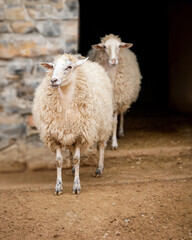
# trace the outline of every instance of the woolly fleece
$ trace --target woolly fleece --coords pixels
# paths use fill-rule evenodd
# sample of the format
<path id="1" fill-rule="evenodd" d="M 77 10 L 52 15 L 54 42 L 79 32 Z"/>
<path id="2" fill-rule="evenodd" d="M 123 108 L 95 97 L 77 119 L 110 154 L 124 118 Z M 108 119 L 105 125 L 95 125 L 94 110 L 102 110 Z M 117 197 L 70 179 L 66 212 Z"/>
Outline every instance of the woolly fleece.
<path id="1" fill-rule="evenodd" d="M 99 51 L 94 49 L 91 49 L 88 54 L 90 59 L 95 62 L 97 62 L 104 67 L 109 74 L 113 83 L 114 105 L 114 111 L 117 111 L 119 113 L 124 113 L 130 108 L 131 104 L 137 100 L 139 94 L 141 81 L 142 78 L 136 56 L 130 49 L 122 48 L 119 51 L 119 62 L 116 67 L 116 71 L 114 75 L 110 73 L 110 69 L 115 68 L 108 66 L 108 57 L 104 49 Z M 108 39 L 113 38 L 117 39 L 121 44 L 121 39 L 117 36 L 110 34 L 101 39 L 101 43 L 104 44 Z"/>
<path id="2" fill-rule="evenodd" d="M 75 144 L 80 144 L 81 148 L 85 150 L 87 147 L 91 146 L 96 142 L 107 141 L 112 132 L 112 126 L 113 102 L 112 104 L 113 95 L 112 84 L 105 70 L 98 63 L 94 63 L 89 60 L 77 67 L 68 75 L 71 83 L 65 87 L 53 88 L 50 84 L 51 77 L 54 71 L 49 69 L 45 78 L 36 90 L 33 105 L 33 114 L 36 126 L 40 133 L 40 137 L 44 144 L 54 152 L 58 146 L 63 147 L 68 147 Z M 62 59 L 62 58 L 67 56 L 70 60 L 74 62 L 78 60 L 76 56 L 66 54 L 56 57 Z M 73 91 L 66 89 L 72 84 Z M 62 94 L 64 89 L 67 94 Z"/>

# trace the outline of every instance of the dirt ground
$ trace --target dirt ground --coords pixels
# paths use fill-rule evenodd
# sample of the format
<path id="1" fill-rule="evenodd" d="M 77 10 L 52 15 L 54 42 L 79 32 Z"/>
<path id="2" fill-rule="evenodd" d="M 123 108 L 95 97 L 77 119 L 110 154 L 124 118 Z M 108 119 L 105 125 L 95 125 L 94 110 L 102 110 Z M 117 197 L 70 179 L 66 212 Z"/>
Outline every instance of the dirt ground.
<path id="1" fill-rule="evenodd" d="M 63 239 L 69 240 L 98 239 L 170 240 L 192 240 L 192 122 L 190 117 L 178 115 L 151 113 L 143 115 L 137 113 L 129 116 L 126 121 L 126 132 L 125 137 L 119 140 L 119 149 L 114 152 L 107 149 L 104 174 L 101 178 L 94 178 L 95 167 L 81 167 L 80 174 L 82 191 L 80 195 L 72 195 L 73 179 L 71 169 L 63 170 L 63 194 L 59 196 L 54 196 L 54 189 L 56 177 L 56 171 L 41 171 L 35 172 L 27 171 L 23 173 L 0 174 L 0 239 L 6 240 Z"/>

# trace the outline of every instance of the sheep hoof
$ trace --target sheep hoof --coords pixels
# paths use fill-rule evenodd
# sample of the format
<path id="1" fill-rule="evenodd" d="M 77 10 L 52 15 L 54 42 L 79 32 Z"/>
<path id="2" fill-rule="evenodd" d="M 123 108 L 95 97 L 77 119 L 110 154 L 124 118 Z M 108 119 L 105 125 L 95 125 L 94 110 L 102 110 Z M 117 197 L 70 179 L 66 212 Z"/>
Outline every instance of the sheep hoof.
<path id="1" fill-rule="evenodd" d="M 63 193 L 63 189 L 61 181 L 59 181 L 56 183 L 55 190 L 55 195 L 61 195 Z"/>
<path id="2" fill-rule="evenodd" d="M 113 150 L 117 150 L 118 146 L 118 145 L 117 141 L 112 141 L 111 148 Z"/>
<path id="3" fill-rule="evenodd" d="M 112 146 L 111 149 L 113 150 L 117 150 L 117 147 L 119 146 Z"/>
<path id="4" fill-rule="evenodd" d="M 81 193 L 81 189 L 73 189 L 73 194 L 77 194 L 77 195 Z"/>
<path id="5" fill-rule="evenodd" d="M 73 194 L 80 194 L 81 190 L 80 180 L 81 179 L 77 178 L 74 180 L 73 189 Z"/>
<path id="6" fill-rule="evenodd" d="M 124 137 L 124 131 L 119 131 L 118 137 L 119 136 L 120 137 Z"/>
<path id="7" fill-rule="evenodd" d="M 64 191 L 55 191 L 55 195 L 61 195 L 63 192 Z"/>
<path id="8" fill-rule="evenodd" d="M 102 176 L 102 169 L 100 169 L 98 168 L 95 172 L 96 177 Z"/>

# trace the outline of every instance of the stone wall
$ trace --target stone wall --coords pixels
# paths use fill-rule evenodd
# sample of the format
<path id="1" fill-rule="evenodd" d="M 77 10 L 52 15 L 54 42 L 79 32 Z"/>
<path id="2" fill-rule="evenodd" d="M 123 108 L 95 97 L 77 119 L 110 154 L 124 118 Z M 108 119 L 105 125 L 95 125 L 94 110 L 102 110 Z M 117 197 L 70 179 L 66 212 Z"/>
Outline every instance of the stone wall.
<path id="1" fill-rule="evenodd" d="M 31 113 L 31 108 L 33 99 L 34 91 L 45 74 L 45 70 L 38 64 L 42 61 L 51 61 L 55 55 L 59 53 L 68 52 L 76 53 L 78 48 L 79 0 L 0 0 L 0 171 L 17 171 L 26 169 L 28 167 L 35 168 L 31 161 L 37 160 L 37 154 L 30 158 L 30 151 L 34 152 L 34 148 L 38 148 L 40 156 L 42 152 L 42 145 L 38 139 L 38 135 L 36 129 L 34 128 Z M 46 153 L 44 158 L 50 158 L 50 154 Z M 38 165 L 42 166 L 42 162 Z"/>

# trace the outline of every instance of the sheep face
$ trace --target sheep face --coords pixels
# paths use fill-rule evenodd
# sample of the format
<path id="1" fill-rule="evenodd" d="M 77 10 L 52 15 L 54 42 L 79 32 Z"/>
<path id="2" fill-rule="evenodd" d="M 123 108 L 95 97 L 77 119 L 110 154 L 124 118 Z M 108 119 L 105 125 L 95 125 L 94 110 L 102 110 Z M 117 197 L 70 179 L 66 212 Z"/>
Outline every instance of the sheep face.
<path id="1" fill-rule="evenodd" d="M 101 50 L 105 52 L 106 53 L 109 66 L 112 67 L 116 66 L 118 64 L 119 52 L 121 48 L 129 48 L 133 45 L 130 43 L 124 43 L 120 41 L 116 38 L 109 38 L 108 40 L 103 43 L 95 44 L 97 45 L 92 45 L 92 49 L 93 48 L 97 50 Z"/>
<path id="2" fill-rule="evenodd" d="M 64 86 L 68 85 L 70 83 L 71 79 L 70 77 L 76 68 L 77 67 L 84 63 L 89 58 L 71 60 L 67 55 L 63 55 L 56 59 L 55 59 L 54 63 L 41 63 L 41 65 L 48 69 L 52 69 L 53 73 L 51 78 L 50 85 L 55 88 L 55 87 Z"/>

